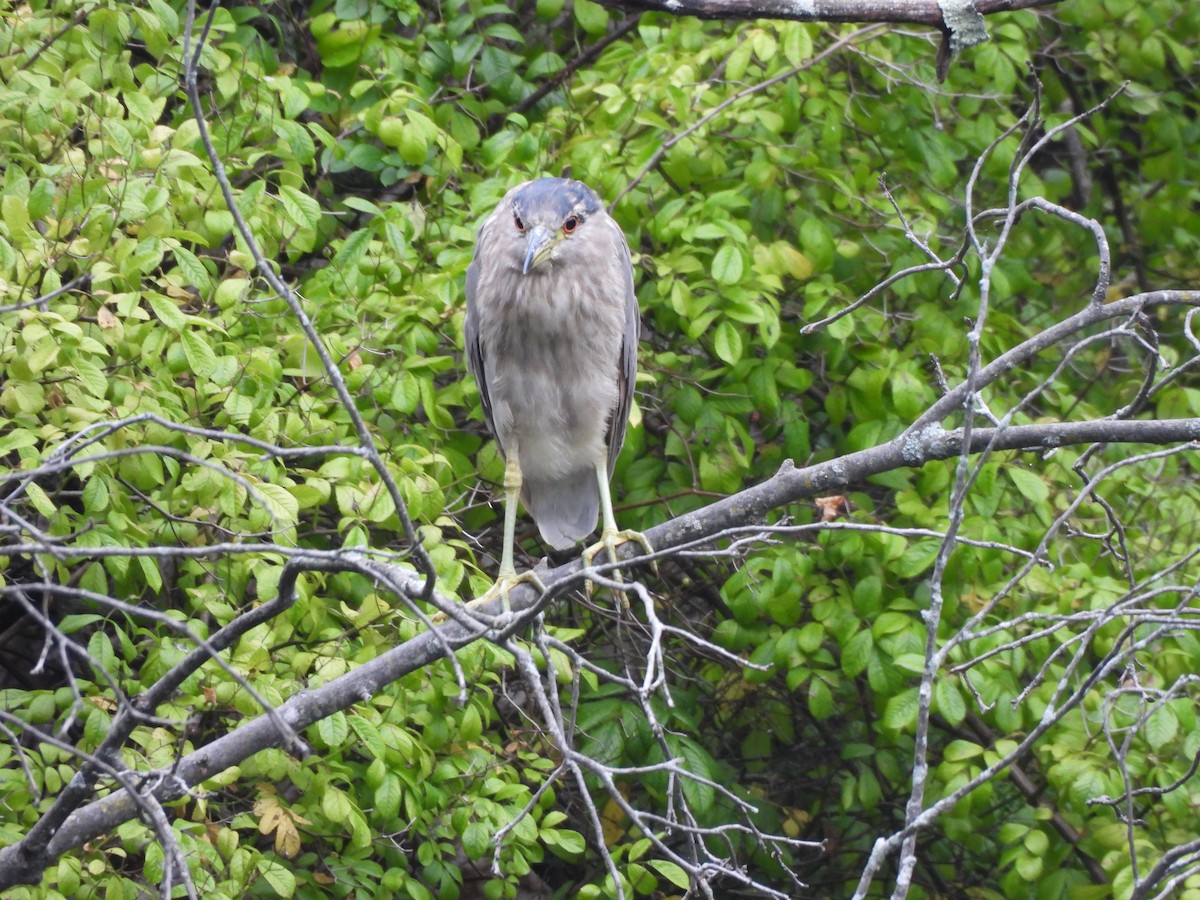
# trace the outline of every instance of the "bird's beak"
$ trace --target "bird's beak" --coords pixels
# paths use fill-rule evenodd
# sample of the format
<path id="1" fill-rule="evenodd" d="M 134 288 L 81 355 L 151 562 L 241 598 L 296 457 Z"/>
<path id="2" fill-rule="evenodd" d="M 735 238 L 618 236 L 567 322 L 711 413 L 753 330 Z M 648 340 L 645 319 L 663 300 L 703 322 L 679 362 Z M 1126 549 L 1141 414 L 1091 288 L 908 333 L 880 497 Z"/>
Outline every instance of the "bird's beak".
<path id="1" fill-rule="evenodd" d="M 527 274 L 533 269 L 538 267 L 549 258 L 554 247 L 558 241 L 558 235 L 542 225 L 533 225 L 527 233 L 527 248 L 523 265 L 522 273 Z"/>

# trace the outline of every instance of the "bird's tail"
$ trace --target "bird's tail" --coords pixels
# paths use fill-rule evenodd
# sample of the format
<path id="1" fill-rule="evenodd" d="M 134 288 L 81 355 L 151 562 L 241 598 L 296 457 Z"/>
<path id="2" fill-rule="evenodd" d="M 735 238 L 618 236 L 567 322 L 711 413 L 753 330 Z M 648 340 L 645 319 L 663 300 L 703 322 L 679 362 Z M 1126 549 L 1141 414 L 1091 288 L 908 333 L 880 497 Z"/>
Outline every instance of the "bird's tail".
<path id="1" fill-rule="evenodd" d="M 559 479 L 545 480 L 525 480 L 522 486 L 521 500 L 537 524 L 543 540 L 556 549 L 568 549 L 587 536 L 595 529 L 599 511 L 599 495 L 594 470 L 585 469 Z"/>

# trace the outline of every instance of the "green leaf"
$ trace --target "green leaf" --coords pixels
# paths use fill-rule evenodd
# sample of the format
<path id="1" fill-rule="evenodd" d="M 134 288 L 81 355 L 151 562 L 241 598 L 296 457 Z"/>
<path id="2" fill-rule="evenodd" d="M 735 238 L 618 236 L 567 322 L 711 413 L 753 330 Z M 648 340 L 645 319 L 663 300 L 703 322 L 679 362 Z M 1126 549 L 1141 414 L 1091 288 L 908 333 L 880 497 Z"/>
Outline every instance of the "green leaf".
<path id="1" fill-rule="evenodd" d="M 1049 490 L 1042 476 L 1014 464 L 1006 468 L 1006 472 L 1023 497 L 1035 503 L 1045 503 L 1049 497 Z"/>
<path id="2" fill-rule="evenodd" d="M 251 282 L 245 278 L 226 278 L 219 283 L 214 293 L 214 301 L 223 310 L 229 308 L 245 299 L 250 287 Z"/>
<path id="3" fill-rule="evenodd" d="M 862 807 L 868 810 L 872 810 L 876 808 L 882 798 L 882 788 L 872 769 L 864 769 L 859 775 L 857 781 L 857 793 Z"/>
<path id="4" fill-rule="evenodd" d="M 186 318 L 174 301 L 162 294 L 148 292 L 143 295 L 154 314 L 162 324 L 175 331 L 181 331 L 186 323 Z"/>
<path id="5" fill-rule="evenodd" d="M 424 163 L 428 154 L 429 141 L 423 132 L 410 124 L 402 130 L 399 136 L 397 148 L 402 160 L 410 166 L 418 166 Z"/>
<path id="6" fill-rule="evenodd" d="M 111 671 L 112 667 L 115 662 L 116 657 L 112 642 L 108 635 L 101 631 L 96 631 L 90 637 L 87 644 L 88 652 L 94 661 L 106 671 Z"/>
<path id="7" fill-rule="evenodd" d="M 52 365 L 59 355 L 60 347 L 58 343 L 50 339 L 37 342 L 25 355 L 25 361 L 31 371 L 39 374 Z"/>
<path id="8" fill-rule="evenodd" d="M 855 677 L 866 670 L 874 645 L 873 638 L 870 630 L 863 630 L 853 636 L 842 649 L 841 663 L 843 672 L 850 677 Z"/>
<path id="9" fill-rule="evenodd" d="M 717 326 L 713 339 L 715 352 L 720 359 L 731 366 L 740 360 L 743 352 L 742 339 L 736 327 L 728 321 L 724 321 Z"/>
<path id="10" fill-rule="evenodd" d="M 364 198 L 352 196 L 344 197 L 342 201 L 346 207 L 366 214 L 372 216 L 384 216 L 384 210 L 379 206 Z M 355 235 L 359 234 L 356 230 Z"/>
<path id="11" fill-rule="evenodd" d="M 333 822 L 345 822 L 353 812 L 353 804 L 343 791 L 331 785 L 326 785 L 321 800 L 321 807 L 326 816 Z"/>
<path id="12" fill-rule="evenodd" d="M 906 671 L 919 674 L 925 671 L 925 654 L 921 653 L 902 653 L 893 660 L 896 667 Z"/>
<path id="13" fill-rule="evenodd" d="M 345 713 L 340 710 L 317 722 L 317 731 L 322 741 L 327 747 L 334 748 L 344 743 L 350 733 Z"/>
<path id="14" fill-rule="evenodd" d="M 419 378 L 412 372 L 408 370 L 402 370 L 398 374 L 393 385 L 390 401 L 391 406 L 396 413 L 403 416 L 411 415 L 416 409 L 421 397 L 422 388 Z"/>
<path id="15" fill-rule="evenodd" d="M 217 358 L 215 353 L 203 337 L 189 329 L 181 332 L 181 338 L 184 351 L 191 372 L 199 378 L 206 380 L 211 379 L 217 367 Z"/>
<path id="16" fill-rule="evenodd" d="M 899 560 L 892 564 L 893 571 L 902 578 L 914 578 L 933 566 L 940 549 L 940 543 L 933 540 L 924 540 L 907 547 Z"/>
<path id="17" fill-rule="evenodd" d="M 944 759 L 951 762 L 959 762 L 978 757 L 984 753 L 984 748 L 977 744 L 964 740 L 953 740 L 947 745 L 943 755 Z"/>
<path id="18" fill-rule="evenodd" d="M 807 27 L 799 23 L 781 23 L 784 56 L 792 66 L 798 66 L 803 62 L 811 57 L 813 53 L 813 45 Z"/>
<path id="19" fill-rule="evenodd" d="M 381 482 L 372 487 L 363 503 L 362 510 L 368 521 L 379 523 L 384 522 L 395 513 L 395 504 L 390 493 Z M 411 512 L 417 506 L 422 498 L 419 494 L 407 498 Z M 412 484 L 407 480 L 402 480 L 401 489 L 407 484 Z"/>
<path id="20" fill-rule="evenodd" d="M 1026 835 L 1023 841 L 1024 846 L 1030 853 L 1041 856 L 1047 853 L 1050 849 L 1049 839 L 1043 831 L 1036 829 L 1031 829 Z"/>
<path id="21" fill-rule="evenodd" d="M 186 281 L 185 283 L 203 292 L 207 290 L 211 283 L 211 277 L 207 269 L 193 252 L 181 246 L 176 246 L 171 250 L 176 262 Z"/>
<path id="22" fill-rule="evenodd" d="M 38 181 L 31 191 L 28 199 L 27 208 L 28 216 L 33 220 L 41 219 L 50 213 L 54 207 L 57 189 L 53 181 L 43 178 Z"/>
<path id="23" fill-rule="evenodd" d="M 683 756 L 685 769 L 690 772 L 708 781 L 718 780 L 713 771 L 713 760 L 706 750 L 698 743 L 688 738 L 671 736 L 667 742 L 675 754 Z M 715 795 L 715 789 L 709 784 L 684 777 L 681 782 L 684 796 L 688 801 L 694 813 L 703 816 L 711 809 Z"/>
<path id="24" fill-rule="evenodd" d="M 608 26 L 608 12 L 604 7 L 589 0 L 574 0 L 573 7 L 575 18 L 580 27 L 591 36 L 603 35 Z"/>
<path id="25" fill-rule="evenodd" d="M 583 837 L 578 832 L 566 829 L 549 828 L 539 831 L 539 838 L 555 855 L 567 860 L 574 860 L 581 856 L 586 848 L 586 843 Z"/>
<path id="26" fill-rule="evenodd" d="M 855 612 L 861 617 L 873 621 L 882 612 L 884 604 L 882 580 L 876 575 L 869 575 L 858 580 L 854 587 L 853 594 L 853 604 Z"/>
<path id="27" fill-rule="evenodd" d="M 752 44 L 748 41 L 743 41 L 729 55 L 726 68 L 726 75 L 736 81 L 741 81 L 744 77 L 750 62 L 753 49 Z"/>
<path id="28" fill-rule="evenodd" d="M 801 225 L 799 230 L 800 244 L 804 255 L 812 265 L 815 272 L 823 272 L 832 268 L 835 250 L 834 244 L 827 226 L 820 218 L 807 218 Z"/>
<path id="29" fill-rule="evenodd" d="M 70 634 L 84 627 L 103 621 L 103 617 L 99 615 L 90 613 L 76 614 L 64 616 L 57 626 L 59 631 L 65 634 Z"/>
<path id="30" fill-rule="evenodd" d="M 398 815 L 402 794 L 402 789 L 399 776 L 394 773 L 390 772 L 385 775 L 375 791 L 374 797 L 375 801 L 375 813 L 386 820 L 394 818 Z"/>
<path id="31" fill-rule="evenodd" d="M 282 486 L 268 483 L 260 483 L 255 485 L 255 490 L 262 500 L 267 510 L 271 515 L 274 528 L 283 529 L 294 527 L 298 521 L 299 505 L 297 500 L 288 489 Z"/>
<path id="32" fill-rule="evenodd" d="M 371 230 L 364 228 L 354 232 L 342 243 L 334 257 L 332 263 L 336 268 L 348 268 L 354 265 L 362 258 L 369 246 L 372 238 Z"/>
<path id="33" fill-rule="evenodd" d="M 480 859 L 491 850 L 491 830 L 481 822 L 471 822 L 465 829 L 462 836 L 463 849 L 470 859 Z"/>
<path id="34" fill-rule="evenodd" d="M 320 206 L 314 198 L 307 194 L 287 185 L 280 185 L 278 192 L 278 197 L 287 214 L 293 223 L 300 226 L 312 228 L 318 225 L 321 215 Z"/>
<path id="35" fill-rule="evenodd" d="M 10 234 L 18 234 L 30 230 L 30 224 L 28 211 L 25 199 L 12 194 L 5 194 L 0 200 L 0 218 L 7 227 Z"/>
<path id="36" fill-rule="evenodd" d="M 104 371 L 98 366 L 86 359 L 76 359 L 73 363 L 73 368 L 78 380 L 93 397 L 103 398 L 107 395 L 108 387 L 108 378 Z"/>
<path id="37" fill-rule="evenodd" d="M 741 251 L 734 244 L 726 243 L 719 248 L 714 256 L 712 266 L 712 275 L 717 284 L 728 285 L 737 283 L 742 277 L 744 269 L 744 262 Z"/>
<path id="38" fill-rule="evenodd" d="M 140 555 L 137 559 L 140 568 L 146 580 L 147 586 L 156 594 L 161 592 L 163 587 L 163 580 L 156 560 L 152 558 Z"/>
<path id="39" fill-rule="evenodd" d="M 918 689 L 914 687 L 906 690 L 889 699 L 886 705 L 883 719 L 883 723 L 886 728 L 896 731 L 908 731 L 915 728 L 919 706 Z"/>
<path id="40" fill-rule="evenodd" d="M 40 485 L 35 482 L 29 482 L 25 487 L 26 493 L 35 509 L 42 515 L 48 517 L 54 516 L 57 510 L 56 506 Z"/>
<path id="41" fill-rule="evenodd" d="M 407 248 L 409 243 L 402 229 L 392 222 L 389 221 L 384 224 L 384 236 L 389 246 L 397 257 L 403 257 Z"/>
<path id="42" fill-rule="evenodd" d="M 1016 859 L 1016 870 L 1027 884 L 1033 884 L 1040 878 L 1043 872 L 1043 859 L 1039 856 L 1028 856 L 1022 855 Z"/>
<path id="43" fill-rule="evenodd" d="M 17 449 L 34 446 L 38 443 L 38 437 L 33 433 L 23 429 L 10 430 L 7 434 L 0 437 L 0 453 L 6 454 Z"/>
<path id="44" fill-rule="evenodd" d="M 459 732 L 462 739 L 466 741 L 474 741 L 478 740 L 482 733 L 482 721 L 477 707 L 473 704 L 467 706 L 463 713 L 463 717 L 460 725 Z"/>
<path id="45" fill-rule="evenodd" d="M 277 896 L 287 898 L 294 896 L 296 888 L 296 878 L 292 871 L 279 862 L 268 858 L 261 858 L 257 863 L 257 870 L 275 892 Z"/>
<path id="46" fill-rule="evenodd" d="M 1144 729 L 1144 734 L 1149 745 L 1156 753 L 1166 750 L 1175 739 L 1178 734 L 1179 722 L 1177 715 L 1171 707 L 1166 705 L 1161 705 L 1148 716 Z"/>
<path id="47" fill-rule="evenodd" d="M 653 859 L 647 861 L 647 866 L 656 871 L 676 887 L 686 891 L 690 886 L 690 880 L 685 870 L 676 863 L 666 860 Z"/>
<path id="48" fill-rule="evenodd" d="M 808 683 L 809 687 L 807 700 L 809 711 L 816 719 L 821 720 L 829 717 L 834 712 L 832 692 L 821 677 L 812 677 Z"/>
<path id="49" fill-rule="evenodd" d="M 387 752 L 387 745 L 378 728 L 373 722 L 358 714 L 353 714 L 348 717 L 348 723 L 373 758 L 378 759 L 385 759 Z"/>
<path id="50" fill-rule="evenodd" d="M 956 683 L 948 678 L 939 678 L 934 685 L 934 708 L 952 725 L 959 725 L 966 716 L 966 707 Z"/>
<path id="51" fill-rule="evenodd" d="M 312 478 L 302 484 L 288 486 L 288 490 L 296 499 L 300 509 L 309 509 L 320 505 L 328 500 L 332 492 L 329 482 L 323 479 Z"/>

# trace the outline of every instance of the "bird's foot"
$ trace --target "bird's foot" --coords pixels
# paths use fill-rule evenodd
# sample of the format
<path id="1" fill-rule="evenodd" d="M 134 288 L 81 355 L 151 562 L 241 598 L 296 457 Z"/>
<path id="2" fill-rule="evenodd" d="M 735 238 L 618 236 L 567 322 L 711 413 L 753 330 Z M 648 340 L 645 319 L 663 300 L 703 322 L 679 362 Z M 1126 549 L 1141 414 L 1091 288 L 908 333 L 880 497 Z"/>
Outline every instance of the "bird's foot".
<path id="1" fill-rule="evenodd" d="M 501 604 L 501 611 L 495 618 L 498 623 L 512 617 L 512 610 L 509 595 L 512 589 L 523 583 L 531 584 L 540 594 L 547 589 L 535 571 L 531 570 L 520 574 L 512 573 L 498 575 L 494 583 L 484 594 L 465 604 L 468 609 L 473 609 L 487 605 L 499 597 Z M 450 618 L 446 613 L 439 613 L 432 617 L 434 624 L 440 624 Z"/>
<path id="2" fill-rule="evenodd" d="M 595 557 L 603 550 L 607 551 L 607 555 L 611 563 L 618 564 L 617 547 L 624 543 L 631 542 L 637 543 L 646 554 L 653 554 L 653 549 L 643 533 L 633 530 L 614 530 L 603 530 L 599 541 L 582 552 L 582 561 L 585 568 L 590 568 L 593 564 Z M 615 569 L 613 573 L 614 580 L 618 582 L 624 582 L 620 569 Z M 652 560 L 651 564 L 654 574 L 658 574 L 657 562 Z M 592 581 L 588 580 L 587 589 L 589 596 L 592 591 Z"/>
<path id="3" fill-rule="evenodd" d="M 529 570 L 522 573 L 502 573 L 498 575 L 495 582 L 484 594 L 467 604 L 468 608 L 484 605 L 500 597 L 503 614 L 511 614 L 512 610 L 509 597 L 511 590 L 518 585 L 524 583 L 530 584 L 540 593 L 545 591 L 546 587 L 535 571 Z"/>

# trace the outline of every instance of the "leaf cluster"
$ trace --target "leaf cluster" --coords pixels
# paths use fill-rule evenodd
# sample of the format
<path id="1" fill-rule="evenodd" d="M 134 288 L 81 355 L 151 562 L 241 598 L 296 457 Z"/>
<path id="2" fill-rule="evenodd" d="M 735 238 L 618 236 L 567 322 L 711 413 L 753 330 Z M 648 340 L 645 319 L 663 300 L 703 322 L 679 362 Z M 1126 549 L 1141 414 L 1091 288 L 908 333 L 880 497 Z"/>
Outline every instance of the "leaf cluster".
<path id="1" fill-rule="evenodd" d="M 1003 206 L 1021 135 L 1000 139 L 1029 103 L 1028 67 L 1042 77 L 1047 127 L 1079 113 L 1131 79 L 1126 97 L 1051 144 L 1019 182 L 1019 199 L 1040 195 L 1098 219 L 1115 247 L 1116 294 L 1197 280 L 1197 100 L 1188 87 L 1200 14 L 1165 0 L 1112 0 L 990 20 L 991 42 L 962 55 L 939 86 L 929 35 L 771 22 L 725 24 L 644 14 L 634 26 L 588 0 L 434 5 L 365 0 L 219 7 L 202 58 L 207 121 L 255 241 L 300 296 L 382 450 L 447 594 L 480 594 L 500 545 L 497 512 L 478 493 L 503 475 L 461 364 L 462 284 L 477 223 L 516 181 L 570 171 L 610 199 L 633 249 L 644 330 L 635 420 L 614 480 L 622 526 L 643 528 L 762 480 L 786 460 L 817 463 L 894 438 L 968 369 L 981 265 L 908 275 L 852 314 L 806 333 L 893 274 L 929 260 L 918 241 L 949 258 L 964 239 L 963 186 L 978 156 L 998 140 L 974 187 L 981 206 Z M 157 620 L 94 602 L 103 595 L 154 611 L 204 637 L 274 592 L 289 554 L 363 547 L 399 550 L 399 519 L 299 325 L 253 270 L 180 89 L 183 7 L 167 2 L 85 4 L 63 0 L 0 12 L 0 451 L 5 463 L 3 710 L 89 751 L 100 745 L 119 704 L 151 684 L 191 649 Z M 654 583 L 679 619 L 762 669 L 679 654 L 667 745 L 693 771 L 758 805 L 762 830 L 837 844 L 837 853 L 774 858 L 748 837 L 723 839 L 729 853 L 770 880 L 798 868 L 818 896 L 848 894 L 876 837 L 897 827 L 908 795 L 934 569 L 953 499 L 953 462 L 884 474 L 846 494 L 847 521 L 909 531 L 847 530 L 758 549 L 748 560 L 683 560 Z M 489 897 L 514 896 L 537 878 L 572 896 L 614 896 L 615 883 L 586 844 L 581 798 L 542 788 L 554 766 L 552 745 L 523 718 L 506 653 L 480 644 L 459 653 L 474 692 L 461 707 L 449 665 L 409 677 L 309 731 L 318 755 L 301 763 L 280 749 L 254 756 L 169 812 L 197 883 L 208 896 L 459 897 L 474 880 Z M 1200 538 L 1200 493 L 1186 455 L 1116 470 L 1047 551 L 1054 564 L 1008 582 L 1089 474 L 1127 453 L 1115 448 L 987 460 L 962 503 L 961 544 L 941 572 L 943 639 L 998 594 L 993 633 L 958 650 L 935 681 L 929 802 L 954 793 L 1036 727 L 1066 666 L 1073 631 L 1038 633 L 1031 617 L 1106 609 L 1190 554 Z M 916 893 L 1051 897 L 1129 894 L 1135 875 L 1194 829 L 1191 782 L 1136 814 L 1148 823 L 1131 851 L 1125 826 L 1096 797 L 1179 780 L 1200 748 L 1193 693 L 1124 693 L 1103 682 L 1023 760 L 1037 791 L 995 778 L 960 800 L 923 842 Z M 389 595 L 355 575 L 304 574 L 291 610 L 246 634 L 229 656 L 230 667 L 272 704 L 370 661 L 417 628 Z M 1136 396 L 1152 357 L 1176 366 L 1193 356 L 1185 324 L 1163 317 L 1148 338 L 1107 342 L 1015 372 L 981 399 L 1001 415 L 1045 383 L 1015 423 L 1105 417 Z M 1085 303 L 1095 282 L 1096 246 L 1088 232 L 1023 218 L 990 278 L 990 310 L 980 349 L 989 359 Z M 209 664 L 125 748 L 130 766 L 161 767 L 261 710 L 233 674 Z M 165 857 L 144 823 L 130 822 L 12 897 L 133 896 L 162 879 Z M 18 841 L 74 773 L 70 753 L 28 738 L 0 745 L 0 839 Z M 633 700 L 584 677 L 575 715 L 582 746 L 613 765 L 655 765 L 664 754 Z M 610 806 L 603 827 L 627 895 L 682 894 L 687 880 Z M 1200 644 L 1181 629 L 1138 658 L 1141 685 L 1172 686 L 1199 664 Z M 620 672 L 624 638 L 585 608 L 562 613 L 598 665 Z M 72 586 L 79 596 L 46 600 L 46 616 L 83 654 L 55 650 L 19 601 L 43 583 Z M 1183 376 L 1153 394 L 1146 415 L 1200 416 L 1200 392 Z M 721 794 L 688 781 L 682 789 L 699 825 L 720 826 L 732 813 Z M 628 779 L 628 796 L 656 810 L 676 800 L 665 778 Z M 1093 665 L 1125 640 L 1122 621 L 1095 630 Z M 820 509 L 794 506 L 787 522 L 817 524 Z M 581 65 L 589 46 L 624 27 L 628 32 Z M 524 526 L 519 536 L 530 560 L 544 552 Z"/>

